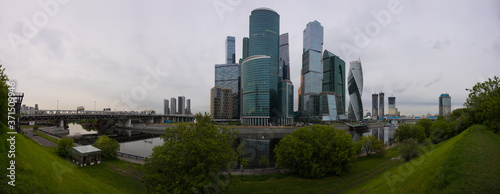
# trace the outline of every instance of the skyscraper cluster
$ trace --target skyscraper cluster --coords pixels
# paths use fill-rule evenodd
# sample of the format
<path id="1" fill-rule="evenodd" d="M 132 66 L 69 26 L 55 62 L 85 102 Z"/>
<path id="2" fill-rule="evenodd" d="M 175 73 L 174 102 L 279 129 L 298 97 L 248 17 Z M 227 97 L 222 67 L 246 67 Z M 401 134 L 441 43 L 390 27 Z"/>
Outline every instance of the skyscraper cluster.
<path id="1" fill-rule="evenodd" d="M 189 99 L 186 100 L 185 96 L 178 96 L 177 100 L 175 97 L 170 98 L 170 102 L 168 99 L 164 99 L 164 114 L 166 115 L 183 114 L 181 115 L 191 114 L 191 100 Z M 186 103 L 187 101 L 187 105 Z"/>
<path id="2" fill-rule="evenodd" d="M 226 64 L 218 65 L 215 66 L 215 86 L 211 91 L 211 114 L 214 119 L 239 119 L 246 125 L 266 126 L 271 125 L 287 125 L 293 123 L 293 85 L 290 80 L 289 43 L 287 33 L 280 35 L 280 18 L 278 13 L 271 9 L 265 8 L 259 8 L 252 11 L 250 16 L 249 31 L 249 37 L 243 37 L 243 55 L 238 64 L 235 63 L 234 46 L 234 37 L 228 37 L 226 41 Z M 229 91 L 233 94 L 231 99 L 229 99 Z M 228 112 L 231 112 L 232 117 L 230 118 Z"/>

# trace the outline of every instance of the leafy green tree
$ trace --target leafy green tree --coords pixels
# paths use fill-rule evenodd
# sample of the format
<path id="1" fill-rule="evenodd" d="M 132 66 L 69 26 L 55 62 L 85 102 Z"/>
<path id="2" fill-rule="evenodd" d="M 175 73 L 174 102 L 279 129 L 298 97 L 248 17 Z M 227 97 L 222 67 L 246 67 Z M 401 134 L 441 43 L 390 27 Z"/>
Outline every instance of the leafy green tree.
<path id="1" fill-rule="evenodd" d="M 408 161 L 409 161 L 414 158 L 415 158 L 420 154 L 418 150 L 419 149 L 417 141 L 414 139 L 410 138 L 410 139 L 403 140 L 399 149 L 400 154 L 403 160 Z"/>
<path id="2" fill-rule="evenodd" d="M 7 124 L 8 118 L 8 95 L 9 91 L 8 88 L 7 81 L 9 81 L 8 77 L 5 73 L 5 68 L 2 68 L 2 64 L 0 64 L 0 111 L 0 122 L 4 124 L 6 126 L 8 126 L 8 122 Z"/>
<path id="3" fill-rule="evenodd" d="M 482 83 L 478 83 L 471 89 L 465 89 L 470 92 L 466 101 L 464 105 L 468 110 L 474 118 L 474 122 L 483 124 L 489 128 L 494 131 L 500 130 L 500 79 L 496 76 L 492 79 L 490 78 L 486 81 Z"/>
<path id="4" fill-rule="evenodd" d="M 330 174 L 342 175 L 346 173 L 349 167 L 355 159 L 356 149 L 352 142 L 352 137 L 343 130 L 338 130 L 331 126 L 317 125 L 313 125 L 310 129 L 307 127 L 303 127 L 284 137 L 274 149 L 278 165 L 286 167 L 294 170 L 301 176 L 311 178 L 323 177 Z"/>
<path id="5" fill-rule="evenodd" d="M 415 135 L 415 139 L 419 141 L 419 142 L 423 142 L 426 138 L 425 129 L 420 125 L 416 124 L 412 126 L 412 130 L 414 130 Z"/>
<path id="6" fill-rule="evenodd" d="M 58 145 L 56 149 L 56 153 L 61 156 L 65 157 L 70 155 L 72 151 L 73 143 L 73 139 L 68 138 L 64 137 L 58 141 Z"/>
<path id="7" fill-rule="evenodd" d="M 39 127 L 38 125 L 34 125 L 33 128 L 34 131 L 36 131 L 40 128 Z"/>
<path id="8" fill-rule="evenodd" d="M 413 131 L 413 126 L 412 124 L 404 123 L 406 124 L 399 125 L 394 134 L 394 136 L 396 140 L 401 142 L 407 139 L 414 138 L 415 138 L 416 135 L 414 129 Z"/>
<path id="9" fill-rule="evenodd" d="M 371 155 L 373 151 L 374 152 L 384 154 L 385 154 L 385 147 L 383 143 L 383 141 L 379 140 L 374 136 L 372 135 L 368 135 L 370 136 L 361 136 L 359 140 L 363 149 L 364 149 L 367 154 L 367 156 Z"/>
<path id="10" fill-rule="evenodd" d="M 433 123 L 430 119 L 425 118 L 423 119 L 422 119 L 416 122 L 416 124 L 421 126 L 424 127 L 425 131 L 426 138 L 427 137 L 429 137 L 431 132 L 430 129 Z"/>
<path id="11" fill-rule="evenodd" d="M 196 115 L 197 123 L 181 124 L 166 129 L 166 133 L 164 137 L 164 145 L 154 147 L 151 157 L 147 158 L 144 166 L 145 172 L 143 180 L 149 192 L 154 193 L 179 193 L 202 192 L 222 192 L 226 191 L 230 183 L 231 175 L 230 170 L 240 155 L 237 150 L 233 148 L 237 136 L 237 132 L 224 126 L 218 126 L 210 120 L 210 115 L 205 112 L 205 115 L 199 114 Z M 229 175 L 221 178 L 220 174 L 222 169 L 228 169 Z"/>
<path id="12" fill-rule="evenodd" d="M 100 149 L 101 149 L 102 156 L 108 158 L 116 158 L 117 156 L 117 152 L 119 151 L 120 147 L 119 143 L 117 140 L 113 139 L 110 138 L 105 135 L 103 135 L 99 137 L 94 144 L 94 146 Z"/>
<path id="13" fill-rule="evenodd" d="M 443 119 L 437 119 L 433 124 L 431 127 L 431 141 L 434 143 L 438 143 L 448 139 L 449 138 L 453 136 L 453 130 L 449 123 L 447 122 Z"/>

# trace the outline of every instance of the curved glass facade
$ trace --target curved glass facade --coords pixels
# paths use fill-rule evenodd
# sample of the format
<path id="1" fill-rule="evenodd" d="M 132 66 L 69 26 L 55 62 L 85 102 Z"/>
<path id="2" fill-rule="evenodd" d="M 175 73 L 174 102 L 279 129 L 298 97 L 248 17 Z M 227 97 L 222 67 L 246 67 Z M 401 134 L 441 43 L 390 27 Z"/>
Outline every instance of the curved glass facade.
<path id="1" fill-rule="evenodd" d="M 353 120 L 362 121 L 363 119 L 363 108 L 361 96 L 362 96 L 363 86 L 363 76 L 361 62 L 359 61 L 351 61 L 350 64 L 350 68 L 348 78 L 348 90 L 350 98 L 350 100 L 348 110 L 348 118 L 349 120 Z"/>
<path id="2" fill-rule="evenodd" d="M 248 49 L 248 57 L 242 63 L 241 87 L 242 89 L 242 120 L 244 124 L 251 125 L 268 125 L 271 118 L 276 117 L 276 113 L 279 113 L 278 92 L 278 83 L 280 82 L 279 71 L 279 15 L 273 10 L 266 8 L 260 8 L 252 11 L 250 18 Z"/>

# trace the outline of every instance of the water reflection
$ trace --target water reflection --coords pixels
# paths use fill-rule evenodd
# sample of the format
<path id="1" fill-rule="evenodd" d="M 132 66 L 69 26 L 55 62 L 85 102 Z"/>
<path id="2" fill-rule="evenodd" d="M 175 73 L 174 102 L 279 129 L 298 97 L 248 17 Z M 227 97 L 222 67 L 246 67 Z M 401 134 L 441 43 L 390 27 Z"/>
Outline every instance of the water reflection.
<path id="1" fill-rule="evenodd" d="M 368 131 L 359 132 L 349 131 L 348 133 L 352 135 L 353 139 L 354 142 L 358 142 L 358 141 L 361 136 L 365 136 L 372 135 L 376 137 L 380 140 L 383 140 L 384 143 L 386 143 L 390 141 L 394 141 L 394 133 L 396 129 L 396 127 L 381 127 L 379 128 L 373 128 L 366 130 Z"/>
<path id="2" fill-rule="evenodd" d="M 97 134 L 98 132 L 98 130 L 94 127 L 87 126 L 83 126 L 79 124 L 75 123 L 69 123 L 68 125 L 69 129 L 68 127 L 69 132 L 68 136 L 82 135 L 85 134 Z"/>
<path id="3" fill-rule="evenodd" d="M 154 147 L 163 144 L 163 138 L 159 137 L 155 137 L 157 138 L 153 138 L 142 140 L 134 141 L 130 142 L 120 143 L 120 152 L 135 155 L 144 157 L 148 157 L 152 154 L 153 150 Z"/>

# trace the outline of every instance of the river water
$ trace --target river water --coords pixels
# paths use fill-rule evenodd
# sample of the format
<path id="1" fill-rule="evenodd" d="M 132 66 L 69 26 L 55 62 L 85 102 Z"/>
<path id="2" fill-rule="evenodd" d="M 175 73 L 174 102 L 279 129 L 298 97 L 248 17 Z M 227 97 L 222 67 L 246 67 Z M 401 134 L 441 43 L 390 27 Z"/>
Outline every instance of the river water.
<path id="1" fill-rule="evenodd" d="M 152 138 L 144 140 L 133 141 L 131 142 L 120 143 L 120 152 L 140 156 L 144 157 L 148 157 L 152 154 L 154 146 L 163 145 L 163 140 L 160 136 L 155 138 Z M 384 141 L 385 144 L 389 141 L 393 141 L 395 131 L 396 127 L 381 127 L 377 128 L 371 128 L 366 131 L 358 133 L 357 132 L 349 131 L 347 132 L 353 137 L 353 141 L 356 142 L 358 141 L 360 136 L 365 135 L 363 136 L 373 135 L 379 139 Z M 269 143 L 269 141 L 266 142 Z"/>

